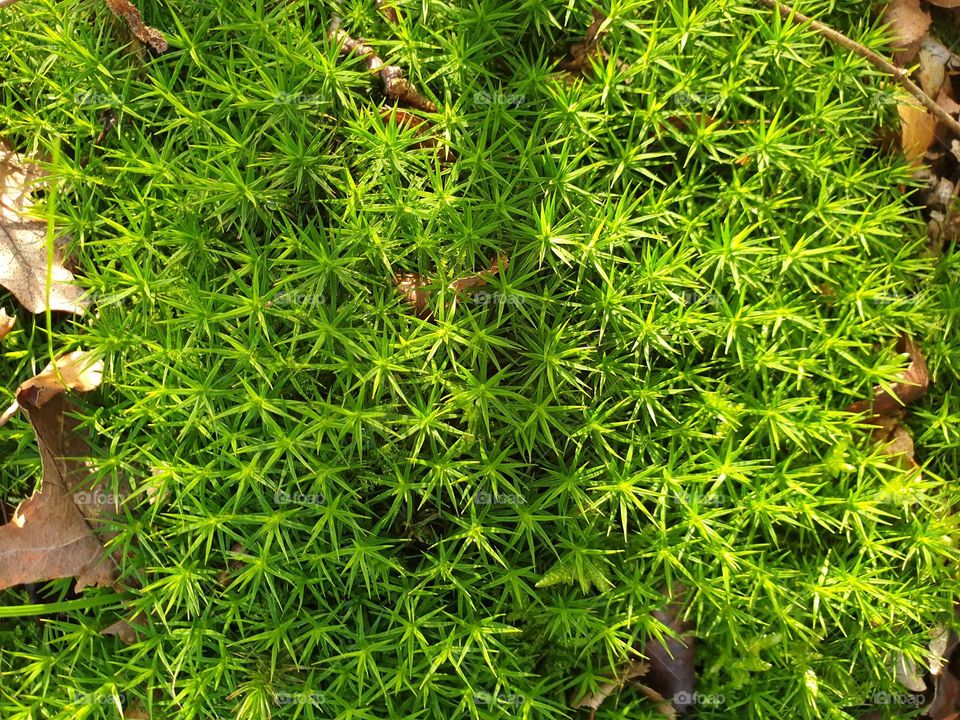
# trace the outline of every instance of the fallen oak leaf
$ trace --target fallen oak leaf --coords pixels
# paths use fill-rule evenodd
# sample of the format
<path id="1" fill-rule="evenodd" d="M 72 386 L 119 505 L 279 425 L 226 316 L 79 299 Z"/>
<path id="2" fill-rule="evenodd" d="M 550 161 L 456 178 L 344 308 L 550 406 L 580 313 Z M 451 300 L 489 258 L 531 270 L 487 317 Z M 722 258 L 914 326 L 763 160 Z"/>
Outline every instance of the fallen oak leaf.
<path id="1" fill-rule="evenodd" d="M 115 566 L 88 522 L 89 518 L 99 514 L 96 509 L 84 508 L 76 490 L 90 479 L 89 469 L 78 458 L 88 454 L 87 445 L 77 431 L 78 422 L 70 413 L 74 407 L 65 396 L 66 384 L 59 383 L 61 390 L 51 395 L 45 393 L 29 400 L 26 396 L 35 386 L 27 381 L 18 394 L 18 403 L 26 409 L 36 435 L 41 457 L 42 477 L 40 489 L 18 506 L 11 522 L 0 527 L 0 590 L 22 584 L 69 577 L 76 577 L 75 592 L 89 586 L 104 586 L 112 584 L 115 578 Z M 76 371 L 77 375 L 73 387 L 89 389 L 99 384 L 99 374 Z M 39 384 L 46 388 L 48 379 Z M 77 357 L 71 363 L 77 367 Z"/>
<path id="2" fill-rule="evenodd" d="M 168 49 L 168 44 L 163 34 L 159 31 L 146 25 L 143 21 L 139 9 L 129 0 L 106 0 L 107 5 L 114 14 L 125 21 L 131 32 L 138 40 L 149 45 L 160 54 Z"/>
<path id="3" fill-rule="evenodd" d="M 346 31 L 341 28 L 342 20 L 338 17 L 333 17 L 327 35 L 329 39 L 336 41 L 339 45 L 341 54 L 353 54 L 364 59 L 369 71 L 379 76 L 383 84 L 385 93 L 389 98 L 400 101 L 428 112 L 437 112 L 437 106 L 418 92 L 404 76 L 401 67 L 385 64 L 373 48 L 362 41 L 351 37 Z"/>
<path id="4" fill-rule="evenodd" d="M 885 454 L 894 458 L 906 469 L 915 469 L 919 467 L 915 460 L 914 453 L 914 444 L 911 434 L 901 425 L 899 416 L 884 416 L 872 417 L 868 424 L 875 426 L 871 434 L 874 441 L 883 446 Z"/>
<path id="5" fill-rule="evenodd" d="M 46 282 L 47 268 L 47 223 L 26 217 L 33 204 L 30 195 L 34 185 L 43 175 L 38 166 L 25 160 L 0 139 L 0 284 L 12 292 L 26 309 L 34 313 L 44 312 L 48 305 Z M 54 264 L 51 270 L 52 281 L 49 290 L 49 306 L 50 310 L 83 314 L 82 289 L 72 284 L 74 276 L 62 263 L 61 248 L 57 247 L 54 253 Z"/>

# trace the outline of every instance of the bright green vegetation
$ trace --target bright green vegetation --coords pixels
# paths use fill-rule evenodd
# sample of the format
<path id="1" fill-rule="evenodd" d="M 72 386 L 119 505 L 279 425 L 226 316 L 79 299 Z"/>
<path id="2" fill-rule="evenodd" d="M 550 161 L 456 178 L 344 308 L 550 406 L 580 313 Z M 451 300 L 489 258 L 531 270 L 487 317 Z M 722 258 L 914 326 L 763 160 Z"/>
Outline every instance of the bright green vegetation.
<path id="1" fill-rule="evenodd" d="M 584 718 L 568 708 L 569 696 L 596 685 L 660 627 L 649 614 L 666 603 L 662 588 L 682 585 L 698 639 L 698 692 L 724 701 L 698 705 L 697 718 L 853 718 L 869 709 L 909 718 L 913 706 L 873 706 L 875 692 L 902 693 L 891 672 L 900 652 L 922 658 L 930 626 L 950 619 L 957 588 L 954 525 L 960 310 L 960 261 L 928 255 L 905 164 L 877 146 L 878 126 L 896 127 L 890 85 L 859 60 L 744 0 L 613 2 L 607 60 L 592 79 L 570 84 L 553 79 L 554 64 L 590 24 L 589 6 L 548 1 L 400 2 L 401 26 L 393 28 L 367 3 L 141 1 L 146 21 L 168 34 L 170 52 L 137 60 L 103 2 L 24 0 L 0 15 L 0 133 L 25 151 L 61 146 L 59 216 L 98 308 L 97 318 L 56 323 L 55 349 L 96 349 L 108 363 L 103 392 L 84 401 L 105 476 L 137 487 L 117 539 L 136 607 L 150 613 L 150 626 L 133 647 L 97 633 L 123 613 L 121 605 L 74 608 L 46 620 L 0 619 L 0 718 L 119 718 L 111 694 L 152 707 L 153 718 Z M 873 446 L 844 407 L 897 378 L 906 361 L 892 347 L 903 331 L 914 336 L 931 366 L 931 392 L 908 415 L 923 474 L 905 472 Z M 460 156 L 450 165 L 379 115 L 380 85 L 323 39 L 334 13 L 440 104 L 435 129 Z M 434 298 L 435 323 L 413 317 L 391 284 L 394 270 L 436 274 L 438 288 L 487 266 L 498 251 L 509 255 L 510 267 L 472 299 Z M 30 493 L 40 465 L 29 425 L 23 416 L 0 430 L 2 493 L 13 498 Z M 21 326 L 3 343 L 4 392 L 47 363 L 47 329 L 21 313 Z M 881 51 L 887 42 L 866 2 L 800 5 Z M 661 717 L 639 693 L 630 689 L 604 704 L 599 719 Z M 95 150 L 103 113 L 113 109 L 121 122 Z M 66 580 L 40 590 L 48 601 L 69 598 Z M 32 602 L 19 590 L 2 594 L 5 606 Z"/>

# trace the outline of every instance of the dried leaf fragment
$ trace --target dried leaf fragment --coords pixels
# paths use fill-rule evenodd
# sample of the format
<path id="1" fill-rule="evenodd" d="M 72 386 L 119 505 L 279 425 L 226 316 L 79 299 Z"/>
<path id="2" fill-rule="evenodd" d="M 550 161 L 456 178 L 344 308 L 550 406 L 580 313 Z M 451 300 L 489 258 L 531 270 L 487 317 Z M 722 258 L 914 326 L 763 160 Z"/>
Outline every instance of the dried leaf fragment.
<path id="1" fill-rule="evenodd" d="M 69 577 L 76 577 L 75 590 L 79 592 L 85 587 L 110 585 L 115 579 L 115 566 L 75 500 L 75 492 L 89 477 L 89 470 L 76 458 L 85 454 L 86 443 L 76 433 L 77 421 L 68 414 L 73 408 L 64 395 L 59 393 L 39 407 L 33 405 L 27 409 L 36 434 L 41 456 L 43 473 L 40 490 L 19 505 L 11 522 L 0 527 L 0 590 L 17 585 Z"/>
<path id="2" fill-rule="evenodd" d="M 142 613 L 134 616 L 129 619 L 120 620 L 101 630 L 101 635 L 114 635 L 120 638 L 121 642 L 127 645 L 133 644 L 139 640 L 138 628 L 146 627 L 147 622 L 146 616 Z"/>
<path id="3" fill-rule="evenodd" d="M 921 39 L 927 32 L 931 23 L 931 16 L 921 9 L 919 0 L 892 0 L 884 14 L 884 19 L 891 27 L 895 35 L 894 46 L 899 50 L 894 54 L 897 63 L 902 65 L 911 61 L 919 49 Z"/>
<path id="4" fill-rule="evenodd" d="M 925 155 L 935 138 L 936 120 L 918 101 L 911 98 L 900 103 L 897 107 L 901 122 L 901 148 L 907 160 L 917 165 L 921 164 Z"/>
<path id="5" fill-rule="evenodd" d="M 427 289 L 431 284 L 431 280 L 427 277 L 416 273 L 406 272 L 394 273 L 394 283 L 398 291 L 411 306 L 418 317 L 429 319 L 432 315 L 428 305 L 431 291 Z M 459 294 L 468 289 L 486 285 L 489 279 L 508 267 L 509 259 L 505 254 L 500 253 L 491 263 L 488 269 L 464 278 L 458 279 L 449 284 L 449 288 Z"/>
<path id="6" fill-rule="evenodd" d="M 4 308 L 0 308 L 0 340 L 2 340 L 12 329 L 15 325 L 16 321 L 16 316 L 8 316 Z"/>
<path id="7" fill-rule="evenodd" d="M 605 57 L 605 53 L 600 45 L 604 35 L 608 32 L 608 28 L 604 28 L 603 24 L 606 18 L 598 9 L 592 8 L 593 20 L 587 31 L 583 42 L 574 43 L 569 49 L 570 59 L 562 61 L 559 66 L 572 75 L 587 76 L 590 72 L 592 59 L 597 56 Z"/>
<path id="8" fill-rule="evenodd" d="M 874 397 L 872 401 L 859 401 L 848 406 L 847 412 L 860 413 L 872 410 L 873 416 L 891 416 L 902 407 L 911 403 L 927 392 L 929 381 L 927 365 L 920 351 L 908 336 L 903 335 L 898 342 L 897 351 L 908 354 L 911 362 L 901 375 L 901 379 L 891 385 L 892 395 L 878 385 L 874 389 Z"/>
<path id="9" fill-rule="evenodd" d="M 160 54 L 168 49 L 168 44 L 163 34 L 159 31 L 146 25 L 143 21 L 139 9 L 129 0 L 106 0 L 108 6 L 115 15 L 125 21 L 133 35 L 142 42 L 149 45 Z"/>
<path id="10" fill-rule="evenodd" d="M 7 143 L 0 139 L 0 284 L 14 294 L 27 310 L 34 313 L 44 312 L 47 307 L 46 277 L 47 271 L 47 223 L 31 219 L 27 215 L 33 204 L 31 197 L 32 188 L 43 175 L 39 167 L 11 150 Z M 51 310 L 83 314 L 82 290 L 71 283 L 75 276 L 62 264 L 61 249 L 56 247 L 51 272 L 52 279 L 49 291 L 49 306 Z"/>
<path id="11" fill-rule="evenodd" d="M 431 123 L 422 118 L 394 107 L 392 108 L 382 108 L 380 114 L 383 120 L 394 119 L 399 126 L 413 129 L 417 135 L 422 135 L 431 127 Z M 438 156 L 441 162 L 452 162 L 456 160 L 456 154 L 435 137 L 431 137 L 417 143 L 413 147 L 418 149 L 423 148 L 437 148 Z"/>
<path id="12" fill-rule="evenodd" d="M 101 384 L 104 365 L 102 360 L 96 360 L 86 351 L 74 351 L 58 357 L 55 364 L 50 363 L 37 375 L 21 384 L 16 393 L 16 399 L 0 418 L 0 425 L 4 424 L 22 406 L 29 408 L 40 408 L 53 397 L 69 390 L 87 392 L 96 388 Z"/>
<path id="13" fill-rule="evenodd" d="M 627 682 L 645 676 L 649 669 L 647 663 L 640 661 L 636 661 L 625 666 L 613 681 L 602 684 L 596 692 L 585 695 L 571 702 L 572 709 L 587 708 L 592 709 L 591 718 L 609 696 L 614 692 L 622 688 Z"/>

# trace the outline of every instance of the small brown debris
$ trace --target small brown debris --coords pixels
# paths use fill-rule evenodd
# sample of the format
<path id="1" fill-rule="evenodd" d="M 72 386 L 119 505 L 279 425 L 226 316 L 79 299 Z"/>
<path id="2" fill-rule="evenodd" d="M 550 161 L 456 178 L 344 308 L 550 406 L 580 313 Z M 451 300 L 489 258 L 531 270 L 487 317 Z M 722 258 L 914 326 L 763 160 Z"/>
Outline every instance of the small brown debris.
<path id="1" fill-rule="evenodd" d="M 393 119 L 401 127 L 413 129 L 417 135 L 423 135 L 432 125 L 429 121 L 397 108 L 382 108 L 380 114 L 384 120 Z M 413 147 L 418 149 L 425 148 L 436 148 L 440 161 L 446 163 L 456 161 L 456 154 L 437 138 L 431 137 L 417 143 Z"/>
<path id="2" fill-rule="evenodd" d="M 398 291 L 411 306 L 416 316 L 429 320 L 432 316 L 428 305 L 431 292 L 426 288 L 431 285 L 430 279 L 420 274 L 408 272 L 394 273 L 394 283 Z M 486 285 L 490 279 L 509 266 L 509 258 L 504 254 L 500 253 L 487 270 L 453 281 L 448 287 L 459 294 L 468 289 Z"/>
<path id="3" fill-rule="evenodd" d="M 892 395 L 878 385 L 874 389 L 874 397 L 872 401 L 859 401 L 848 406 L 847 411 L 853 413 L 872 411 L 872 416 L 889 416 L 895 414 L 897 410 L 921 397 L 927 390 L 929 382 L 928 370 L 924 358 L 909 336 L 905 335 L 898 340 L 897 351 L 910 355 L 911 362 L 902 374 L 900 380 L 891 385 Z"/>
<path id="4" fill-rule="evenodd" d="M 130 30 L 135 37 L 142 42 L 149 45 L 160 54 L 168 49 L 168 44 L 163 34 L 159 31 L 144 24 L 140 12 L 136 6 L 128 0 L 106 0 L 108 7 L 118 17 L 125 20 Z"/>
<path id="5" fill-rule="evenodd" d="M 437 112 L 437 106 L 418 92 L 403 75 L 403 71 L 397 66 L 385 64 L 372 47 L 357 39 L 352 38 L 345 30 L 341 29 L 342 20 L 338 17 L 333 17 L 327 37 L 339 43 L 341 54 L 353 54 L 364 59 L 370 72 L 378 75 L 383 83 L 385 93 L 389 98 L 400 101 L 427 112 Z"/>

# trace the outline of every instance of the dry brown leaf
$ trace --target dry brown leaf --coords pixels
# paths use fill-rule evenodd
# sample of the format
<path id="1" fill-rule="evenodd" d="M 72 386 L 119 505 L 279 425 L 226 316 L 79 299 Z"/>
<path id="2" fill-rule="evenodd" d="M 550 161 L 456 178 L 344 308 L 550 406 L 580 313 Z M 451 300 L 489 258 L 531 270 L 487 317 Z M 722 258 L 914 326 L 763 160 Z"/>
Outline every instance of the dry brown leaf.
<path id="1" fill-rule="evenodd" d="M 876 416 L 869 422 L 877 428 L 871 433 L 874 441 L 884 446 L 884 452 L 898 461 L 901 466 L 907 469 L 913 469 L 918 467 L 914 455 L 914 443 L 911 435 L 900 423 L 899 418 L 895 416 Z"/>
<path id="2" fill-rule="evenodd" d="M 165 52 L 168 48 L 168 44 L 163 34 L 159 31 L 144 24 L 140 12 L 136 6 L 128 0 L 106 0 L 108 6 L 114 14 L 125 21 L 133 35 L 142 42 L 151 46 L 158 52 Z"/>
<path id="3" fill-rule="evenodd" d="M 19 505 L 11 522 L 0 527 L 0 590 L 21 584 L 70 577 L 76 577 L 75 590 L 79 592 L 86 586 L 109 586 L 115 578 L 114 565 L 110 557 L 104 554 L 102 545 L 75 499 L 75 493 L 89 478 L 89 469 L 75 458 L 88 454 L 87 445 L 76 432 L 77 420 L 69 415 L 73 407 L 63 394 L 59 393 L 39 407 L 29 405 L 27 409 L 36 434 L 41 456 L 43 475 L 40 490 Z"/>
<path id="4" fill-rule="evenodd" d="M 585 695 L 571 702 L 572 709 L 591 708 L 591 718 L 609 696 L 624 686 L 627 682 L 644 676 L 650 667 L 644 662 L 635 661 L 622 668 L 619 673 L 616 680 L 604 683 L 598 688 L 596 692 Z"/>
<path id="5" fill-rule="evenodd" d="M 891 27 L 895 36 L 894 46 L 898 49 L 894 56 L 897 63 L 901 65 L 911 62 L 919 49 L 921 39 L 927 32 L 931 23 L 931 16 L 921 9 L 919 0 L 892 0 L 884 14 L 884 19 Z"/>
<path id="6" fill-rule="evenodd" d="M 394 274 L 394 282 L 398 291 L 411 306 L 415 314 L 420 318 L 428 319 L 432 316 L 428 304 L 432 292 L 426 288 L 432 283 L 430 279 L 420 274 L 408 272 L 402 272 Z M 486 285 L 491 277 L 495 276 L 509 266 L 509 258 L 501 253 L 491 263 L 487 270 L 454 281 L 448 286 L 458 294 L 468 289 Z"/>
<path id="7" fill-rule="evenodd" d="M 901 408 L 921 397 L 927 390 L 929 382 L 928 370 L 924 358 L 909 336 L 903 335 L 898 342 L 897 351 L 909 355 L 911 362 L 901 375 L 899 380 L 891 385 L 892 395 L 878 385 L 874 389 L 874 397 L 872 401 L 859 401 L 848 406 L 847 411 L 854 413 L 871 411 L 874 416 L 892 416 Z"/>
<path id="8" fill-rule="evenodd" d="M 39 168 L 11 150 L 8 144 L 0 139 L 0 284 L 14 294 L 27 310 L 34 313 L 44 312 L 47 307 L 46 287 L 47 255 L 47 223 L 29 218 L 26 214 L 32 207 L 31 192 L 35 182 L 43 176 Z M 50 310 L 81 314 L 85 311 L 81 301 L 82 289 L 72 284 L 74 276 L 63 264 L 61 248 L 57 247 L 55 254 L 49 298 Z"/>
<path id="9" fill-rule="evenodd" d="M 652 614 L 658 621 L 676 633 L 678 637 L 665 637 L 663 643 L 651 637 L 647 642 L 644 651 L 650 665 L 650 669 L 643 681 L 646 686 L 667 701 L 674 712 L 684 713 L 693 706 L 696 683 L 695 662 L 695 646 L 689 623 L 685 622 L 679 615 L 680 603 L 676 601 L 663 611 L 656 611 Z M 672 714 L 660 705 L 661 712 L 669 716 Z"/>
<path id="10" fill-rule="evenodd" d="M 12 329 L 15 325 L 16 321 L 16 316 L 8 316 L 5 309 L 0 308 L 0 340 L 2 340 Z"/>
<path id="11" fill-rule="evenodd" d="M 607 55 L 601 45 L 604 36 L 609 31 L 609 27 L 602 27 L 607 18 L 597 8 L 592 8 L 593 19 L 582 42 L 574 43 L 569 50 L 570 58 L 560 62 L 560 67 L 567 72 L 569 78 L 588 77 L 591 73 L 591 61 L 597 57 L 605 59 Z"/>
<path id="12" fill-rule="evenodd" d="M 930 4 L 936 6 L 944 8 L 960 8 L 960 0 L 927 0 Z"/>
<path id="13" fill-rule="evenodd" d="M 901 121 L 901 148 L 908 161 L 918 165 L 922 164 L 926 152 L 935 139 L 936 120 L 919 102 L 911 98 L 903 100 L 898 106 L 898 111 Z"/>
<path id="14" fill-rule="evenodd" d="M 422 135 L 431 127 L 431 123 L 417 116 L 394 107 L 383 107 L 380 112 L 381 117 L 386 121 L 392 119 L 401 127 L 413 129 L 417 135 Z M 430 137 L 413 145 L 414 148 L 437 148 L 437 153 L 441 162 L 448 163 L 456 160 L 456 154 L 435 137 Z"/>
<path id="15" fill-rule="evenodd" d="M 120 620 L 101 630 L 101 635 L 114 635 L 120 638 L 123 643 L 128 645 L 133 644 L 138 641 L 139 637 L 138 632 L 138 627 L 146 627 L 147 623 L 146 615 L 138 614 L 128 620 Z"/>
<path id="16" fill-rule="evenodd" d="M 953 115 L 960 113 L 960 105 L 942 89 L 936 97 L 937 104 L 947 113 Z"/>
<path id="17" fill-rule="evenodd" d="M 924 92 L 931 97 L 936 97 L 943 87 L 946 76 L 946 66 L 951 58 L 951 52 L 935 38 L 927 34 L 921 42 L 919 53 L 919 60 L 920 66 L 918 74 L 921 86 Z"/>
<path id="18" fill-rule="evenodd" d="M 67 390 L 76 390 L 82 392 L 87 392 L 94 389 L 101 384 L 104 364 L 102 360 L 96 360 L 86 351 L 75 351 L 61 356 L 56 361 L 56 366 L 51 362 L 37 375 L 21 384 L 16 391 L 16 399 L 0 418 L 0 425 L 4 424 L 21 406 L 34 407 L 41 407 L 51 398 Z"/>

